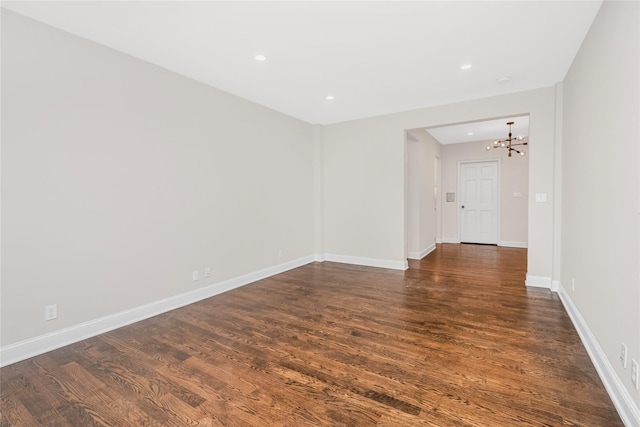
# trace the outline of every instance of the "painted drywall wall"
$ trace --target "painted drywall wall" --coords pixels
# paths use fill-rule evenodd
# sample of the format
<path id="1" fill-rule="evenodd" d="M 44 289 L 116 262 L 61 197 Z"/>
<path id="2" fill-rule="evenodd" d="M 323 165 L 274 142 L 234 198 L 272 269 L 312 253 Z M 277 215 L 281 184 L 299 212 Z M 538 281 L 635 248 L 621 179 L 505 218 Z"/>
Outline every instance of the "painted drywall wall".
<path id="1" fill-rule="evenodd" d="M 528 179 L 529 173 L 528 156 L 522 157 L 518 156 L 508 157 L 507 150 L 497 149 L 486 151 L 485 147 L 491 141 L 479 141 L 475 142 L 443 145 L 442 150 L 442 182 L 444 197 L 448 191 L 456 194 L 455 202 L 449 202 L 443 201 L 443 240 L 451 242 L 459 241 L 458 226 L 460 203 L 458 181 L 458 162 L 463 161 L 469 161 L 500 160 L 501 170 L 500 190 L 501 194 L 499 236 L 499 244 L 509 246 L 526 247 L 528 236 Z M 514 197 L 515 192 L 521 197 Z"/>
<path id="2" fill-rule="evenodd" d="M 407 250 L 407 258 L 419 259 L 435 248 L 435 243 L 437 234 L 436 213 L 436 196 L 433 191 L 437 181 L 436 174 L 435 159 L 440 156 L 441 145 L 423 129 L 418 129 L 407 132 L 406 143 L 406 155 L 405 164 L 407 177 L 406 186 Z"/>
<path id="3" fill-rule="evenodd" d="M 405 161 L 406 185 L 405 190 L 406 212 L 405 210 L 407 232 L 406 230 L 406 240 L 407 248 L 406 257 L 414 259 L 419 259 L 420 247 L 420 183 L 420 142 L 416 137 L 409 133 L 406 136 Z"/>
<path id="4" fill-rule="evenodd" d="M 435 159 L 441 157 L 441 144 L 423 129 L 418 134 L 421 141 L 419 153 L 420 181 L 420 209 L 421 215 L 420 238 L 420 249 L 422 254 L 434 247 L 435 243 L 438 236 L 437 231 L 437 215 L 438 203 L 437 196 L 434 192 L 437 182 L 437 171 Z"/>
<path id="5" fill-rule="evenodd" d="M 323 130 L 324 195 L 324 246 L 326 252 L 348 256 L 388 260 L 401 263 L 405 257 L 404 145 L 406 129 L 410 129 L 525 114 L 530 113 L 529 179 L 527 192 L 528 200 L 528 279 L 541 286 L 551 286 L 553 270 L 553 218 L 555 114 L 554 88 L 550 87 L 524 92 L 422 109 L 325 126 Z M 547 194 L 547 202 L 535 204 L 532 200 L 536 192 Z"/>
<path id="6" fill-rule="evenodd" d="M 2 346 L 84 322 L 312 254 L 314 247 L 314 198 L 313 129 L 310 125 L 123 54 L 4 10 L 2 14 L 2 271 L 1 342 Z M 58 319 L 44 322 L 44 306 L 57 303 Z M 206 265 L 214 270 L 211 278 L 202 277 Z M 200 280 L 192 282 L 192 270 L 200 271 Z"/>
<path id="7" fill-rule="evenodd" d="M 562 285 L 586 322 L 616 373 L 639 408 L 640 394 L 631 384 L 630 357 L 640 362 L 640 229 L 639 224 L 640 202 L 639 150 L 640 130 L 639 2 L 605 1 L 563 83 L 563 164 L 562 245 Z M 626 370 L 619 359 L 621 343 L 627 344 L 629 361 Z M 575 291 L 571 291 L 571 280 L 575 278 Z"/>

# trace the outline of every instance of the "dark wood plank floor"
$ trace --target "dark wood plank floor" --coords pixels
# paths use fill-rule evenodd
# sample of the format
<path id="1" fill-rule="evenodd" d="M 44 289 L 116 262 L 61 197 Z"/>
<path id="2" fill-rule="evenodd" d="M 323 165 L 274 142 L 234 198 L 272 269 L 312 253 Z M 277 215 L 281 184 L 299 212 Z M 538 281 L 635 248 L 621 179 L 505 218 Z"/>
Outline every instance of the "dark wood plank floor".
<path id="1" fill-rule="evenodd" d="M 1 426 L 219 426 L 417 426 L 618 426 L 623 425 L 557 296 L 546 290 L 525 288 L 526 250 L 472 245 L 441 245 L 422 261 L 410 261 L 410 269 L 404 272 L 324 262 L 311 264 L 198 303 L 1 369 Z"/>

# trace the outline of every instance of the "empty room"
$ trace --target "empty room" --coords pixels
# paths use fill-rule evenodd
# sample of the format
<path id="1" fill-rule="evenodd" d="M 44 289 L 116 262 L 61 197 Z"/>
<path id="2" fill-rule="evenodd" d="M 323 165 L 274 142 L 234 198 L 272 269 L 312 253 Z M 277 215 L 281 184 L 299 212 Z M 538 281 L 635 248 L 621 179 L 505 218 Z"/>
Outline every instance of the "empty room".
<path id="1" fill-rule="evenodd" d="M 0 37 L 0 426 L 640 426 L 640 1 L 479 1 L 1 1 Z"/>

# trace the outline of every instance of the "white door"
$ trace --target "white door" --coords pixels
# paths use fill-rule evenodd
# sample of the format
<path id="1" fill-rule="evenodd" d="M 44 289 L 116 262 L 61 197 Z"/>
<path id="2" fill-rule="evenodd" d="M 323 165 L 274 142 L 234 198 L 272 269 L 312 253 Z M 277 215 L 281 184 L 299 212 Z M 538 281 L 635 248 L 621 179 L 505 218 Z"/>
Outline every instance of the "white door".
<path id="1" fill-rule="evenodd" d="M 499 161 L 488 161 L 486 162 L 460 163 L 460 203 L 459 207 L 460 217 L 460 242 L 471 243 L 498 244 L 498 239 L 499 177 Z"/>

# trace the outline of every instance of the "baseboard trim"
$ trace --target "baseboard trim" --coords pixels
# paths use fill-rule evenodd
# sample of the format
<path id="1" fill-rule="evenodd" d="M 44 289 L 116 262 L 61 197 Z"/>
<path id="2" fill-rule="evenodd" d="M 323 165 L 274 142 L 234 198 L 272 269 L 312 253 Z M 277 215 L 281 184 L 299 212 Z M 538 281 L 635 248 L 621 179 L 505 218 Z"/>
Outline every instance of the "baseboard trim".
<path id="1" fill-rule="evenodd" d="M 408 254 L 408 258 L 411 259 L 420 260 L 436 249 L 436 244 L 434 243 L 428 247 L 419 252 L 409 252 Z"/>
<path id="2" fill-rule="evenodd" d="M 542 276 L 535 276 L 527 274 L 525 282 L 526 286 L 533 287 L 537 287 L 542 288 L 551 289 L 552 285 L 552 280 L 550 277 Z"/>
<path id="3" fill-rule="evenodd" d="M 528 248 L 528 242 L 506 241 L 501 240 L 496 244 L 499 246 L 505 247 L 524 248 Z M 436 239 L 436 243 L 447 243 L 458 244 L 462 242 L 458 239 L 454 238 L 444 238 L 440 239 Z"/>
<path id="4" fill-rule="evenodd" d="M 301 266 L 318 260 L 316 255 L 311 255 L 224 281 L 206 286 L 189 292 L 174 296 L 76 325 L 19 342 L 0 347 L 0 367 L 9 365 L 103 333 L 173 310 L 228 291 L 254 282 Z"/>
<path id="5" fill-rule="evenodd" d="M 408 267 L 408 263 L 406 260 L 402 261 L 396 261 L 380 259 L 360 257 L 343 255 L 329 254 L 324 254 L 324 261 L 336 262 L 341 263 L 365 266 L 382 268 L 400 270 L 406 270 Z"/>
<path id="6" fill-rule="evenodd" d="M 521 248 L 528 248 L 528 242 L 507 241 L 498 241 L 498 246 L 508 247 Z"/>
<path id="7" fill-rule="evenodd" d="M 575 327 L 596 369 L 625 426 L 640 426 L 640 409 L 635 403 L 632 397 L 616 373 L 601 347 L 579 311 L 568 294 L 558 281 L 558 295 Z"/>
<path id="8" fill-rule="evenodd" d="M 461 241 L 457 238 L 449 238 L 445 237 L 443 238 L 442 239 L 442 243 L 448 243 L 459 244 L 460 242 Z"/>

